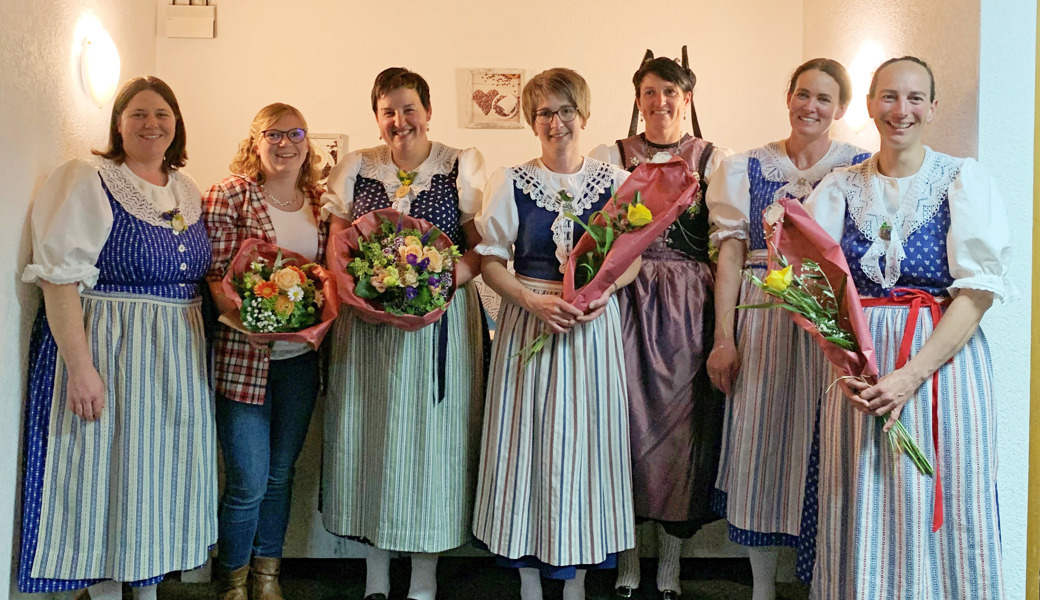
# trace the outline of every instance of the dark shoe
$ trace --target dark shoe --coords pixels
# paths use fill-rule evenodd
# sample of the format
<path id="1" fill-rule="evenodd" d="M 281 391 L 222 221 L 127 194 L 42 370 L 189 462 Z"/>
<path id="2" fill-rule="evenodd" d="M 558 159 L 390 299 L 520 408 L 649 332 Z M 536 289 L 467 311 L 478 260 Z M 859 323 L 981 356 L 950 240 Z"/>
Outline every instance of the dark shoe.
<path id="1" fill-rule="evenodd" d="M 661 592 L 661 600 L 679 600 L 681 597 L 681 592 L 676 591 L 672 590 L 666 590 Z"/>
<path id="2" fill-rule="evenodd" d="M 280 569 L 281 558 L 263 557 L 255 556 L 253 560 L 253 578 L 251 600 L 284 600 L 278 580 Z"/>
<path id="3" fill-rule="evenodd" d="M 249 565 L 245 565 L 237 569 L 230 571 L 226 571 L 218 573 L 218 600 L 248 600 L 248 596 L 246 590 L 246 584 L 249 572 Z"/>
<path id="4" fill-rule="evenodd" d="M 632 597 L 634 591 L 632 587 L 626 586 L 620 586 L 615 589 L 615 597 L 619 598 L 623 598 L 627 599 Z"/>
<path id="5" fill-rule="evenodd" d="M 380 593 L 376 593 L 365 596 L 364 600 L 387 600 L 387 595 Z"/>

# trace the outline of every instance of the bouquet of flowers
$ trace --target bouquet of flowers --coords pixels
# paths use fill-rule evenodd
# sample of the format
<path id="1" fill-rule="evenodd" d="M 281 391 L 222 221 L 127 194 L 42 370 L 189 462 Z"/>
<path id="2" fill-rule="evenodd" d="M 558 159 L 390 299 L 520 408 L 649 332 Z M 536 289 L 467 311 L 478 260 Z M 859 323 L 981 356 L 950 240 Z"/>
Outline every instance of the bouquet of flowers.
<path id="1" fill-rule="evenodd" d="M 321 266 L 307 261 L 300 255 L 257 239 L 248 239 L 242 245 L 232 261 L 221 287 L 239 309 L 221 315 L 220 321 L 232 328 L 247 334 L 254 343 L 266 343 L 277 340 L 306 343 L 316 350 L 334 319 L 338 315 L 339 303 L 333 279 Z"/>
<path id="2" fill-rule="evenodd" d="M 640 164 L 613 195 L 602 210 L 590 214 L 587 225 L 573 214 L 565 213 L 566 217 L 580 224 L 586 232 L 574 246 L 564 267 L 563 299 L 584 312 L 591 302 L 602 295 L 667 228 L 693 203 L 700 188 L 698 178 L 680 158 L 674 158 L 670 162 Z M 544 332 L 517 353 L 526 365 L 543 347 L 551 335 Z"/>
<path id="3" fill-rule="evenodd" d="M 333 236 L 330 261 L 343 301 L 354 309 L 363 321 L 375 323 L 387 323 L 408 331 L 415 331 L 437 320 L 448 306 L 455 291 L 455 263 L 461 255 L 458 249 L 445 234 L 428 222 L 405 215 L 393 209 L 381 209 L 362 216 L 349 228 Z"/>
<path id="4" fill-rule="evenodd" d="M 770 269 L 764 280 L 747 270 L 744 277 L 777 301 L 754 305 L 739 305 L 737 309 L 778 308 L 786 310 L 797 324 L 811 335 L 829 359 L 844 375 L 870 383 L 876 382 L 878 374 L 871 337 L 855 286 L 849 281 L 850 271 L 840 247 L 808 214 L 797 200 L 782 199 L 765 210 L 763 220 L 767 234 Z M 908 430 L 897 420 L 887 435 L 894 457 L 904 452 L 922 473 L 932 476 L 934 469 Z M 786 256 L 800 256 L 799 264 L 792 264 Z M 876 417 L 882 423 L 888 420 L 888 415 Z M 832 285 L 838 281 L 838 292 Z"/>

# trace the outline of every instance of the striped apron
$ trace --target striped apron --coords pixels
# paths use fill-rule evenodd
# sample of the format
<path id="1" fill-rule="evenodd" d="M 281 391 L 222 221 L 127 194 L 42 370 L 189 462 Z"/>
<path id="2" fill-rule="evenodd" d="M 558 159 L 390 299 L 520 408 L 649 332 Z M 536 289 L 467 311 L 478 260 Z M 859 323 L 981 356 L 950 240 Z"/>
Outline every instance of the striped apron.
<path id="1" fill-rule="evenodd" d="M 577 325 L 567 333 L 554 335 L 526 367 L 516 354 L 546 329 L 535 315 L 504 300 L 492 349 L 473 533 L 495 554 L 512 559 L 530 556 L 553 566 L 598 564 L 612 554 L 634 547 L 634 512 L 632 498 L 627 397 L 619 312 L 616 299 L 611 299 L 603 315 L 589 323 Z M 517 276 L 519 281 L 536 293 L 560 295 L 563 284 Z"/>

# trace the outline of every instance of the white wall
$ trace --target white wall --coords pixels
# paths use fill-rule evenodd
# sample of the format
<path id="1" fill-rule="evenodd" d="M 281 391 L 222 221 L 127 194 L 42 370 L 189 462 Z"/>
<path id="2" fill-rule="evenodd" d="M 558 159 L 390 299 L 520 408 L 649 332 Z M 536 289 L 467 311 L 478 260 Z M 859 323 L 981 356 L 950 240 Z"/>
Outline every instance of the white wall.
<path id="1" fill-rule="evenodd" d="M 457 127 L 455 68 L 494 67 L 527 69 L 530 76 L 555 65 L 576 68 L 588 81 L 592 91 L 592 115 L 583 139 L 585 148 L 626 136 L 634 93 L 630 80 L 647 46 L 660 55 L 678 56 L 682 45 L 689 44 L 692 66 L 697 74 L 696 103 L 706 138 L 739 150 L 782 137 L 788 131 L 783 100 L 785 78 L 801 60 L 802 0 L 759 1 L 663 0 L 644 6 L 616 0 L 592 3 L 533 0 L 510 6 L 509 12 L 489 12 L 468 1 L 450 0 L 434 4 L 417 0 L 393 2 L 284 2 L 277 0 L 217 0 L 217 35 L 215 40 L 159 39 L 158 72 L 176 91 L 186 114 L 189 137 L 189 170 L 202 185 L 227 175 L 227 166 L 254 113 L 272 101 L 286 101 L 303 110 L 312 131 L 349 133 L 352 150 L 379 144 L 368 95 L 375 75 L 385 67 L 399 65 L 419 71 L 431 84 L 433 111 L 431 138 L 456 146 L 477 146 L 491 167 L 516 164 L 539 154 L 539 144 L 530 130 L 477 130 Z M 779 44 L 774 31 L 787 31 L 791 44 Z"/>
<path id="2" fill-rule="evenodd" d="M 122 2 L 118 0 L 35 0 L 31 2 L 0 2 L 0 95 L 3 105 L 0 116 L 3 141 L 0 145 L 0 179 L 3 183 L 3 200 L 0 205 L 0 364 L 6 365 L 0 372 L 0 453 L 5 459 L 0 462 L 0 600 L 15 590 L 13 557 L 17 557 L 16 499 L 20 494 L 20 457 L 21 409 L 25 393 L 26 355 L 30 326 L 40 299 L 36 287 L 20 283 L 19 276 L 30 255 L 28 216 L 32 197 L 52 169 L 65 160 L 105 144 L 111 104 L 99 109 L 81 91 L 76 66 L 83 29 L 99 22 L 109 31 L 122 56 L 122 77 L 152 73 L 155 65 L 154 23 L 155 9 L 151 2 Z"/>
<path id="3" fill-rule="evenodd" d="M 958 156 L 975 156 L 978 134 L 979 11 L 980 0 L 918 0 L 912 3 L 901 0 L 806 0 L 804 4 L 803 49 L 805 59 L 821 56 L 837 59 L 850 69 L 862 45 L 873 42 L 883 47 L 884 59 L 910 54 L 920 57 L 929 63 L 936 75 L 939 104 L 938 123 L 925 134 L 925 142 L 938 150 Z M 834 128 L 836 136 L 872 150 L 878 147 L 877 131 L 871 122 L 857 134 L 842 121 Z M 853 98 L 853 102 L 863 105 L 864 96 Z"/>
<path id="4" fill-rule="evenodd" d="M 1019 297 L 1010 304 L 996 307 L 982 321 L 992 349 L 998 406 L 1000 473 L 998 481 L 1002 541 L 1007 598 L 1025 598 L 1028 500 L 1030 379 L 1030 338 L 1035 326 L 1031 324 L 1032 272 L 1033 175 L 1035 158 L 1033 154 L 1037 4 L 1034 0 L 1008 0 L 993 2 L 981 1 L 981 53 L 979 83 L 978 158 L 995 176 L 1011 217 L 1012 239 L 1015 251 L 1011 277 L 1018 286 Z"/>

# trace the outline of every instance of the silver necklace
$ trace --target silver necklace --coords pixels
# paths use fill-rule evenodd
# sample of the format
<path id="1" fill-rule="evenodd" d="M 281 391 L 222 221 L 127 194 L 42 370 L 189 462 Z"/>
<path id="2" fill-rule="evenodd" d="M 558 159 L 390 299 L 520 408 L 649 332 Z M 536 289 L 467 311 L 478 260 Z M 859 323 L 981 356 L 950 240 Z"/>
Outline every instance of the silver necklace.
<path id="1" fill-rule="evenodd" d="M 295 203 L 298 197 L 298 195 L 294 193 L 293 197 L 287 201 L 280 201 L 269 192 L 266 189 L 265 185 L 261 183 L 261 188 L 263 192 L 271 202 L 273 204 L 280 207 L 286 207 L 291 205 Z"/>

